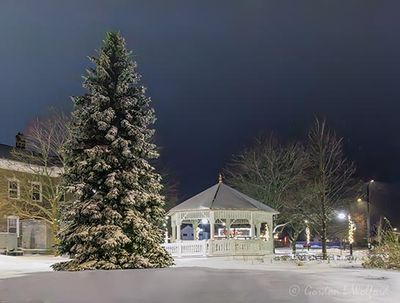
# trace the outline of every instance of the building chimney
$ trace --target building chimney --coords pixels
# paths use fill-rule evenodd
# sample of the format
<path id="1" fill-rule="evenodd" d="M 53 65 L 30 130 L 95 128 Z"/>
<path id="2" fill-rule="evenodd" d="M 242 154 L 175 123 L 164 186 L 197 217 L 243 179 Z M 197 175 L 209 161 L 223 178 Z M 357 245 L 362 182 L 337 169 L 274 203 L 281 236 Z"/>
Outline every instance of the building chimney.
<path id="1" fill-rule="evenodd" d="M 21 132 L 18 132 L 16 136 L 16 148 L 23 149 L 25 149 L 26 145 L 26 140 L 24 136 Z"/>

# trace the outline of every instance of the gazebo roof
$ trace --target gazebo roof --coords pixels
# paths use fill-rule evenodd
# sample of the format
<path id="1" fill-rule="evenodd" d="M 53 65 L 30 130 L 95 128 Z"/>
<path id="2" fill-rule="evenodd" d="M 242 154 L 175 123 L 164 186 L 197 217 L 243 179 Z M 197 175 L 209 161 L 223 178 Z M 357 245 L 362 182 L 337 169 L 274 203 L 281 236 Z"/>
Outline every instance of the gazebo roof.
<path id="1" fill-rule="evenodd" d="M 207 209 L 214 210 L 221 210 L 225 209 L 234 210 L 244 210 L 263 211 L 278 214 L 279 212 L 268 206 L 240 192 L 221 182 L 220 182 L 215 185 L 203 191 L 202 192 L 172 208 L 168 213 L 191 210 L 203 210 Z"/>

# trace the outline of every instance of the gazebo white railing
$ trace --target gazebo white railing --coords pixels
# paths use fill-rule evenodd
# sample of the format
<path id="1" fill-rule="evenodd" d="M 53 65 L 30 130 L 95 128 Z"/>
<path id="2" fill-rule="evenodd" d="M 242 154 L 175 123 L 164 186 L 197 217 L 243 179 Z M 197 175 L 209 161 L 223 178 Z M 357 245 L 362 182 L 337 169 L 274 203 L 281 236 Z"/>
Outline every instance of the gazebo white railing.
<path id="1" fill-rule="evenodd" d="M 173 256 L 175 257 L 194 256 L 207 256 L 207 242 L 208 241 L 205 240 L 201 241 L 187 241 L 171 243 L 167 243 L 163 244 L 164 248 Z"/>
<path id="2" fill-rule="evenodd" d="M 259 239 L 249 240 L 228 239 L 226 240 L 208 240 L 190 241 L 186 241 L 171 243 L 167 243 L 163 244 L 164 247 L 172 256 L 177 257 L 204 256 L 244 256 L 249 255 L 256 256 L 260 256 L 268 254 L 272 252 L 270 243 Z"/>

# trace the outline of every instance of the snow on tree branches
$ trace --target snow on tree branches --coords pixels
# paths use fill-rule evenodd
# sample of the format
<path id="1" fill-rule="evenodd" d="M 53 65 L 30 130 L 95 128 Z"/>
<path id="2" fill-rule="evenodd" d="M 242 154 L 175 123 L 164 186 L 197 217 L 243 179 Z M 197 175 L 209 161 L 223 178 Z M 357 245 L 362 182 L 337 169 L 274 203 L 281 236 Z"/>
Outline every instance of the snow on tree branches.
<path id="1" fill-rule="evenodd" d="M 150 127 L 155 121 L 155 115 L 144 87 L 140 85 L 140 78 L 130 52 L 126 49 L 125 41 L 119 33 L 107 33 L 106 38 L 96 57 L 90 58 L 95 67 L 88 70 L 82 86 L 88 91 L 85 95 L 73 98 L 75 105 L 72 122 L 70 127 L 71 137 L 65 148 L 66 158 L 65 185 L 76 199 L 64 211 L 64 226 L 60 234 L 60 253 L 72 255 L 72 261 L 54 264 L 54 270 L 118 269 L 164 267 L 173 265 L 173 258 L 161 247 L 162 235 L 161 227 L 165 220 L 164 199 L 160 192 L 162 188 L 161 179 L 149 161 L 158 157 L 156 146 L 151 142 L 155 130 Z"/>

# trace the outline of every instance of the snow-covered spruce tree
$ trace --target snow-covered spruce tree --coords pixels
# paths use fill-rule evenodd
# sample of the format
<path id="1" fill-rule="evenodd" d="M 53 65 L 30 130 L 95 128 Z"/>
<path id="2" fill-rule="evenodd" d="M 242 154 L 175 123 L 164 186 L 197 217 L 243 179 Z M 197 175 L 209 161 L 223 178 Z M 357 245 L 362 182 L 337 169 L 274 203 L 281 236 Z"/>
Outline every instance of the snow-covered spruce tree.
<path id="1" fill-rule="evenodd" d="M 64 214 L 65 225 L 60 234 L 60 253 L 70 255 L 73 260 L 52 265 L 55 270 L 119 269 L 165 267 L 173 265 L 173 260 L 160 244 L 162 240 L 162 225 L 164 221 L 163 198 L 160 194 L 161 188 L 160 177 L 148 161 L 158 157 L 156 146 L 151 142 L 154 132 L 150 127 L 155 121 L 154 111 L 150 106 L 150 100 L 145 94 L 145 88 L 140 85 L 140 77 L 136 70 L 136 65 L 126 47 L 124 38 L 118 33 L 107 33 L 106 38 L 96 57 L 90 58 L 96 67 L 88 70 L 82 86 L 88 91 L 84 96 L 74 97 L 74 105 L 73 120 L 70 127 L 71 137 L 65 148 L 67 160 L 65 174 L 65 182 L 68 189 L 77 198 L 67 208 Z"/>

